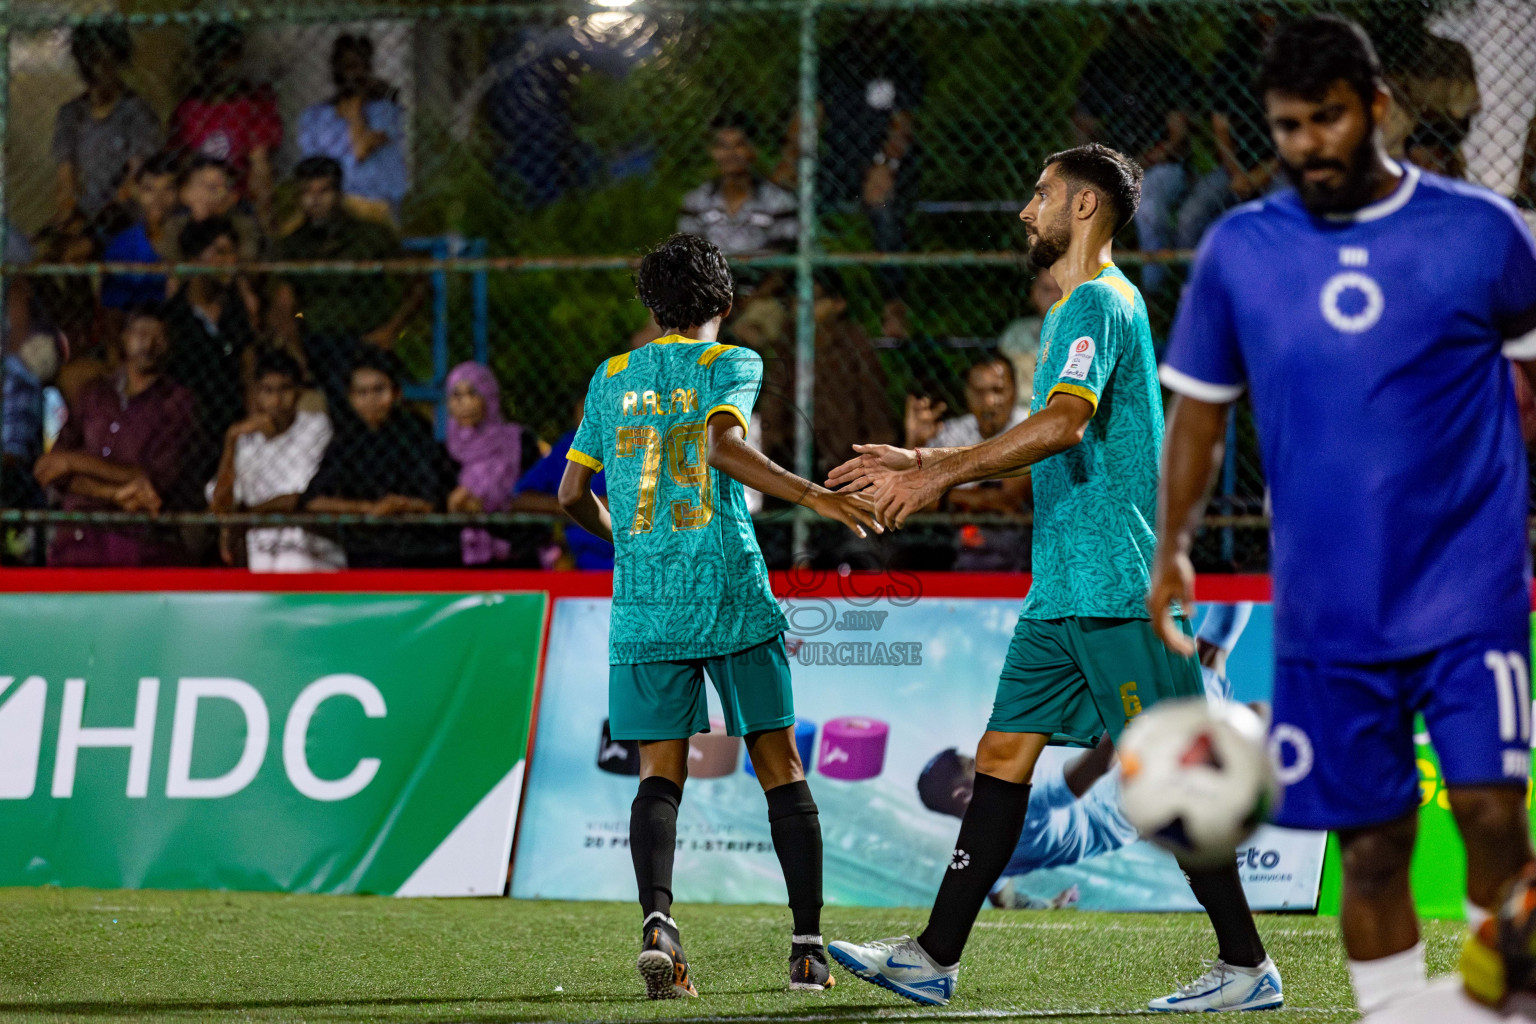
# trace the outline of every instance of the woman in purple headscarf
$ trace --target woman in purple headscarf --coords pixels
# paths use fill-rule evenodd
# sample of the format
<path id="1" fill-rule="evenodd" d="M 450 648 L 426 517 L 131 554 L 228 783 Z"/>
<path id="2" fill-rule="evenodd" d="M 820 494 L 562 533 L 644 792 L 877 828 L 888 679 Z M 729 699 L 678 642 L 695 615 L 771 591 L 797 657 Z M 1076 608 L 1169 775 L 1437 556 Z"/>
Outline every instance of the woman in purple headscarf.
<path id="1" fill-rule="evenodd" d="M 455 367 L 447 376 L 446 389 L 450 421 L 447 430 L 447 449 L 460 466 L 458 485 L 448 498 L 447 511 L 461 513 L 499 512 L 507 509 L 515 483 L 530 460 L 529 452 L 537 453 L 537 443 L 531 432 L 518 424 L 503 421 L 500 404 L 500 387 L 490 369 L 480 363 L 466 362 Z M 506 560 L 511 552 L 510 544 L 481 528 L 465 527 L 460 534 L 464 565 L 477 565 Z"/>

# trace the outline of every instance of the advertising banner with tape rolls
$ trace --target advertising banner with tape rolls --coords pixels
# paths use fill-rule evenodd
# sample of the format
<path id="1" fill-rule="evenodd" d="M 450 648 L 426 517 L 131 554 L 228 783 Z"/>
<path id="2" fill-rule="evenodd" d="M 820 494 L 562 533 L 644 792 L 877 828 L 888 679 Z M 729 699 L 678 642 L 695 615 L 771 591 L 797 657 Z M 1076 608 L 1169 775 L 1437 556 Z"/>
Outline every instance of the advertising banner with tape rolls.
<path id="1" fill-rule="evenodd" d="M 539 593 L 195 593 L 0 593 L 6 636 L 0 651 L 0 885 L 59 885 L 113 888 L 197 888 L 412 895 L 500 895 L 504 886 L 524 767 L 546 598 Z"/>
<path id="2" fill-rule="evenodd" d="M 784 598 L 797 715 L 796 741 L 821 813 L 828 903 L 903 907 L 930 902 L 950 859 L 974 770 L 972 755 L 987 720 L 1020 600 L 921 596 L 917 586 L 871 596 Z M 637 744 L 614 741 L 607 729 L 609 599 L 562 598 L 552 611 L 535 746 L 519 834 L 511 893 L 526 898 L 633 900 L 634 894 L 627 821 L 639 770 Z M 999 907 L 1140 910 L 1199 909 L 1172 857 L 1137 839 L 1118 809 L 1118 773 L 1112 769 L 1076 799 L 1063 783 L 1065 766 L 1084 752 L 1051 747 L 1039 767 L 1024 838 L 991 900 Z M 687 902 L 781 902 L 785 893 L 766 818 L 766 803 L 741 739 L 728 737 L 718 721 L 690 742 L 690 774 L 679 813 L 674 889 Z M 1252 904 L 1261 909 L 1313 909 L 1325 852 L 1322 835 L 1264 828 L 1237 855 Z M 1270 608 L 1259 604 L 1222 668 L 1235 700 L 1266 701 L 1270 692 Z M 718 698 L 709 691 L 710 705 L 718 719 Z"/>

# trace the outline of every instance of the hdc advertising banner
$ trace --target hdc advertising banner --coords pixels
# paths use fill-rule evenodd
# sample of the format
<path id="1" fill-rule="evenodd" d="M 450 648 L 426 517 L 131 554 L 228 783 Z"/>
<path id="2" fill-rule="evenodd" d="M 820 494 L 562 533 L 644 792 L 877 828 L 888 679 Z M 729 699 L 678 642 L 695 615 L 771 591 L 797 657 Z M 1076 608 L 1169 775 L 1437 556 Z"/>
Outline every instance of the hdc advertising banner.
<path id="1" fill-rule="evenodd" d="M 949 862 L 973 776 L 975 744 L 983 732 L 1020 604 L 1018 600 L 918 597 L 915 592 L 870 599 L 785 599 L 801 754 L 820 809 L 829 904 L 906 907 L 930 902 Z M 634 884 L 626 837 L 639 764 L 634 745 L 611 741 L 606 730 L 609 600 L 570 597 L 555 601 L 535 744 L 514 869 L 514 897 L 632 900 Z M 1111 769 L 1077 797 L 1064 784 L 1064 769 L 1084 752 L 1050 747 L 1038 770 L 1023 839 L 991 900 L 996 907 L 1128 910 L 1195 910 L 1199 907 L 1171 856 L 1137 839 L 1119 811 L 1117 770 Z M 675 892 L 687 902 L 781 902 L 785 895 L 761 793 L 741 743 L 718 728 L 691 741 L 690 773 L 679 815 Z M 1237 854 L 1251 902 L 1259 909 L 1315 908 L 1324 855 L 1323 835 L 1264 828 Z M 1272 680 L 1270 607 L 1259 605 L 1224 668 L 1240 701 L 1267 700 Z"/>
<path id="2" fill-rule="evenodd" d="M 502 892 L 521 784 L 545 604 L 543 594 L 434 594 L 116 593 L 112 594 L 0 594 L 0 885 L 196 888 L 416 895 L 488 895 Z"/>

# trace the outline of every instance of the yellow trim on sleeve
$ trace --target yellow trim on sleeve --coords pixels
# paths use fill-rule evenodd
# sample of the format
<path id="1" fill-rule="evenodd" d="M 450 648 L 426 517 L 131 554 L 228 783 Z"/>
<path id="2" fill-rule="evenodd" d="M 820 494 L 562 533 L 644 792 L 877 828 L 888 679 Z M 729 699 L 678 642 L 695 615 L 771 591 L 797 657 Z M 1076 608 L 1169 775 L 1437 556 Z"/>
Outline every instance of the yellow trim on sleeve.
<path id="1" fill-rule="evenodd" d="M 1117 277 L 1102 278 L 1102 283 L 1109 286 L 1134 307 L 1135 297 L 1133 286 L 1129 282 Z"/>
<path id="2" fill-rule="evenodd" d="M 610 378 L 627 368 L 628 362 L 631 354 L 627 352 L 610 358 L 607 362 L 606 377 Z"/>
<path id="3" fill-rule="evenodd" d="M 571 447 L 566 454 L 566 459 L 591 469 L 595 472 L 600 472 L 604 469 L 601 461 L 583 453 Z"/>
<path id="4" fill-rule="evenodd" d="M 710 366 L 720 355 L 729 350 L 736 347 L 728 344 L 716 344 L 708 348 L 698 357 L 697 361 L 698 365 L 705 366 Z"/>
<path id="5" fill-rule="evenodd" d="M 720 404 L 710 409 L 705 416 L 706 424 L 712 416 L 719 412 L 729 413 L 735 417 L 741 424 L 745 433 L 750 430 L 750 424 L 748 419 L 739 408 L 730 404 Z"/>
<path id="6" fill-rule="evenodd" d="M 1062 392 L 1076 396 L 1090 403 L 1095 413 L 1099 402 L 1099 396 L 1089 388 L 1079 385 L 1064 383 L 1057 383 L 1051 389 L 1047 397 L 1047 403 L 1057 392 Z"/>

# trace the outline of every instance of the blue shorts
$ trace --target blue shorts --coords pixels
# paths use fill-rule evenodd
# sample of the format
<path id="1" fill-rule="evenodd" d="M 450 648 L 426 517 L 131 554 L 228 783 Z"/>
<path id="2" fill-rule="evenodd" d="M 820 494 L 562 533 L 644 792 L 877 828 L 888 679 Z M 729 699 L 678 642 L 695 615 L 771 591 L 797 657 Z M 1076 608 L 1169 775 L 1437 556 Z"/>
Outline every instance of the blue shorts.
<path id="1" fill-rule="evenodd" d="M 1276 666 L 1270 752 L 1286 792 L 1274 823 L 1289 828 L 1331 830 L 1372 826 L 1400 818 L 1420 805 L 1420 792 L 1414 732 L 1416 715 L 1423 714 L 1447 786 L 1527 785 L 1531 770 L 1531 696 L 1527 662 L 1532 643 L 1529 628 L 1457 643 L 1426 654 L 1393 662 L 1362 664 L 1281 658 Z"/>

